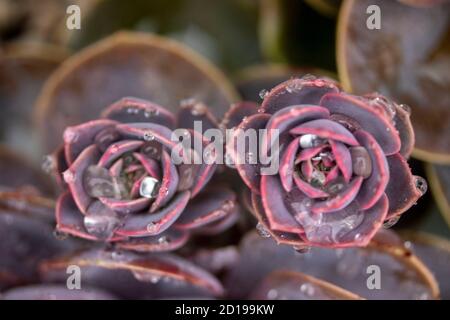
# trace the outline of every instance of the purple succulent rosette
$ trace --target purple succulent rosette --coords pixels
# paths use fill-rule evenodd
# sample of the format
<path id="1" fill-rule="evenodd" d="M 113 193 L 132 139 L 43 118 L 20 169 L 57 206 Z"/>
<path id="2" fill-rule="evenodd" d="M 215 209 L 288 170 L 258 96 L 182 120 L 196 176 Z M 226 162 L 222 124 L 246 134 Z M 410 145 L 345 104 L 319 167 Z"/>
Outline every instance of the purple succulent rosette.
<path id="1" fill-rule="evenodd" d="M 341 91 L 340 87 L 330 79 L 310 77 L 296 78 L 280 84 L 264 95 L 260 108 L 250 103 L 237 104 L 231 108 L 225 118 L 224 124 L 232 127 L 244 117 L 237 126 L 227 151 L 236 164 L 237 171 L 252 193 L 247 202 L 259 222 L 259 229 L 268 236 L 272 236 L 278 243 L 288 244 L 298 248 L 313 246 L 334 247 L 366 246 L 384 222 L 396 219 L 413 204 L 426 191 L 426 182 L 420 177 L 412 175 L 406 160 L 413 148 L 414 138 L 407 108 L 390 101 L 378 94 L 363 96 L 354 96 Z M 267 175 L 261 173 L 262 165 L 260 161 L 252 164 L 248 162 L 248 148 L 239 154 L 236 142 L 239 134 L 249 129 L 267 129 L 267 133 L 258 143 L 259 157 L 272 155 L 271 134 L 277 130 L 279 135 L 279 169 L 277 174 Z"/>
<path id="2" fill-rule="evenodd" d="M 216 127 L 217 122 L 204 104 L 193 101 L 184 104 L 176 116 L 163 107 L 150 102 L 134 98 L 124 98 L 107 108 L 99 119 L 65 129 L 63 146 L 56 154 L 56 171 L 66 191 L 59 197 L 56 208 L 57 230 L 80 238 L 114 243 L 119 248 L 141 251 L 167 251 L 176 249 L 183 245 L 193 232 L 214 233 L 222 231 L 234 223 L 237 217 L 236 195 L 229 189 L 216 184 L 212 187 L 204 188 L 214 175 L 217 165 L 214 161 L 192 164 L 185 162 L 176 165 L 171 156 L 171 151 L 178 142 L 171 139 L 174 129 L 184 128 L 186 134 L 190 134 L 192 145 L 191 153 L 201 156 L 194 148 L 195 141 L 205 146 L 209 143 L 201 134 L 193 131 L 193 121 L 202 121 L 204 127 Z"/>

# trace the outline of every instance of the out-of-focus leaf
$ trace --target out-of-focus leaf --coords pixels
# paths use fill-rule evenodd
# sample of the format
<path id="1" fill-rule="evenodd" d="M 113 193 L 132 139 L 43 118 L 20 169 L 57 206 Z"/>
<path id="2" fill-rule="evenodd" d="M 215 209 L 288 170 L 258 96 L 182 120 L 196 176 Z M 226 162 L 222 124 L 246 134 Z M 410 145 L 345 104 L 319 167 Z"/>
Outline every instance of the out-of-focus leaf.
<path id="1" fill-rule="evenodd" d="M 341 4 L 342 0 L 305 0 L 306 4 L 307 3 L 312 7 L 321 13 L 329 17 L 335 17 L 338 13 L 339 8 Z"/>
<path id="2" fill-rule="evenodd" d="M 250 296 L 251 299 L 264 300 L 282 300 L 286 299 L 291 300 L 358 300 L 362 298 L 346 290 L 327 282 L 299 272 L 285 271 L 275 271 L 264 278 Z"/>
<path id="3" fill-rule="evenodd" d="M 32 283 L 38 281 L 38 264 L 43 260 L 57 256 L 76 248 L 76 244 L 70 240 L 58 241 L 53 234 L 53 226 L 33 215 L 25 214 L 7 210 L 0 209 L 0 289 L 2 289 L 22 284 Z"/>
<path id="4" fill-rule="evenodd" d="M 68 289 L 66 285 L 50 285 L 42 284 L 40 285 L 33 285 L 14 288 L 0 294 L 0 300 L 115 300 L 116 298 L 108 292 L 96 289 L 83 287 L 79 289 L 73 290 Z"/>
<path id="5" fill-rule="evenodd" d="M 40 170 L 34 166 L 20 155 L 13 152 L 6 147 L 0 145 L 0 191 L 20 191 L 25 194 L 48 195 L 52 193 L 52 185 L 48 177 Z"/>
<path id="6" fill-rule="evenodd" d="M 155 102 L 173 111 L 177 110 L 181 100 L 192 98 L 205 103 L 219 119 L 224 114 L 233 100 L 237 99 L 237 94 L 221 72 L 201 57 L 189 49 L 174 41 L 156 36 L 139 33 L 119 33 L 83 50 L 63 63 L 47 81 L 38 100 L 36 114 L 40 130 L 47 144 L 47 150 L 51 150 L 61 143 L 63 130 L 68 126 L 95 119 L 106 106 L 125 96 L 134 96 Z"/>
<path id="7" fill-rule="evenodd" d="M 408 6 L 397 1 L 347 0 L 342 5 L 339 17 L 337 43 L 337 58 L 340 79 L 345 89 L 357 93 L 364 93 L 377 91 L 393 99 L 398 103 L 407 105 L 412 109 L 411 118 L 415 132 L 416 142 L 413 156 L 426 161 L 441 163 L 450 163 L 450 86 L 450 37 L 450 3 L 423 8 Z M 370 29 L 367 24 L 372 21 L 366 11 L 370 5 L 379 6 L 381 13 L 381 22 L 380 29 Z"/>
<path id="8" fill-rule="evenodd" d="M 121 30 L 129 30 L 151 32 L 179 40 L 227 70 L 234 70 L 244 66 L 261 60 L 257 36 L 257 15 L 258 1 L 248 0 L 209 1 L 199 0 L 174 0 L 170 1 L 162 0 L 134 0 L 132 5 L 126 1 L 118 0 L 104 0 L 88 14 L 84 14 L 82 31 L 72 34 L 70 46 L 78 49 L 90 44 L 114 32 Z"/>
<path id="9" fill-rule="evenodd" d="M 76 265 L 80 267 L 82 277 L 81 282 L 86 285 L 104 289 L 123 299 L 152 299 L 166 297 L 200 296 L 207 297 L 223 295 L 224 291 L 219 281 L 207 272 L 197 267 L 188 261 L 171 254 L 136 254 L 131 252 L 114 250 L 112 251 L 98 250 L 94 249 L 67 257 L 51 260 L 42 264 L 41 271 L 44 280 L 58 283 L 67 278 L 66 269 L 69 265 Z"/>
<path id="10" fill-rule="evenodd" d="M 424 262 L 434 275 L 439 285 L 441 298 L 445 300 L 450 299 L 450 252 L 450 240 L 430 234 L 413 232 L 402 232 L 403 239 L 407 240 L 406 245 L 411 247 L 411 248 L 419 258 L 423 260 Z"/>
<path id="11" fill-rule="evenodd" d="M 308 66 L 313 66 L 330 70 L 335 70 L 334 43 L 335 25 L 335 21 L 320 14 L 303 1 L 291 0 L 262 0 L 260 10 L 260 38 L 262 50 L 266 57 L 273 62 L 281 62 L 293 65 Z"/>
<path id="12" fill-rule="evenodd" d="M 427 164 L 426 167 L 427 176 L 429 180 L 430 187 L 439 209 L 450 228 L 450 166 L 440 165 Z"/>
<path id="13" fill-rule="evenodd" d="M 430 299 L 437 298 L 439 294 L 438 287 L 431 273 L 420 260 L 400 243 L 392 233 L 383 232 L 365 248 L 331 249 L 312 248 L 308 253 L 299 254 L 288 246 L 277 245 L 273 240 L 260 238 L 256 233 L 250 233 L 243 240 L 240 247 L 240 260 L 228 276 L 225 283 L 232 297 L 239 298 L 245 297 L 259 281 L 269 273 L 275 270 L 286 270 L 302 272 L 339 286 L 364 298 L 371 299 Z M 381 288 L 377 290 L 370 290 L 367 285 L 369 276 L 375 272 L 380 272 L 381 278 Z M 372 266 L 380 267 L 378 271 L 368 270 Z M 235 286 L 236 282 L 240 286 Z"/>
<path id="14" fill-rule="evenodd" d="M 0 52 L 0 108 L 2 116 L 0 122 L 1 125 L 0 134 L 2 141 L 13 149 L 35 160 L 40 160 L 39 141 L 34 131 L 33 121 L 32 117 L 35 100 L 39 93 L 44 82 L 50 74 L 63 60 L 67 55 L 64 49 L 54 46 L 39 44 L 20 43 L 8 46 L 3 52 Z"/>

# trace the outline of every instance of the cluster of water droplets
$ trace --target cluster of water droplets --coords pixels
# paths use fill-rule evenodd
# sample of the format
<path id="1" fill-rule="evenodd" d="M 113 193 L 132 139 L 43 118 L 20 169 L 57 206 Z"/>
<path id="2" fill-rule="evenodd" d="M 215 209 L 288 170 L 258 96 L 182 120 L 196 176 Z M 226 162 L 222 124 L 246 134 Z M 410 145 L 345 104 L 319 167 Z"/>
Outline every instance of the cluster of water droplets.
<path id="1" fill-rule="evenodd" d="M 137 280 L 141 282 L 146 282 L 154 284 L 156 284 L 164 277 L 159 274 L 148 271 L 134 270 L 133 269 L 132 273 L 136 280 Z"/>
<path id="2" fill-rule="evenodd" d="M 321 138 L 316 135 L 312 134 L 305 134 L 300 137 L 299 142 L 300 147 L 305 148 L 311 148 L 316 147 L 322 145 L 327 141 Z"/>
<path id="3" fill-rule="evenodd" d="M 146 141 L 151 141 L 155 140 L 155 136 L 154 136 L 153 132 L 149 131 L 146 131 L 145 133 L 144 131 L 143 138 Z"/>
<path id="4" fill-rule="evenodd" d="M 159 237 L 157 241 L 159 245 L 165 246 L 163 245 L 169 245 L 171 241 L 171 239 L 167 236 L 162 236 L 160 237 Z"/>
<path id="5" fill-rule="evenodd" d="M 305 231 L 305 237 L 311 242 L 315 243 L 330 244 L 342 242 L 342 239 L 356 229 L 362 222 L 364 218 L 364 214 L 355 209 L 351 215 L 347 212 L 341 213 L 342 217 L 337 213 L 330 215 L 319 212 L 311 213 L 311 199 L 307 198 L 300 202 L 292 202 L 291 206 L 295 212 L 295 218 Z M 361 234 L 356 233 L 353 237 L 356 241 L 361 240 Z"/>
<path id="6" fill-rule="evenodd" d="M 126 109 L 126 112 L 131 115 L 138 115 L 141 113 L 145 118 L 149 118 L 160 115 L 159 114 L 159 110 L 155 108 L 142 108 L 130 107 Z"/>
<path id="7" fill-rule="evenodd" d="M 266 298 L 270 300 L 284 300 L 291 299 L 294 297 L 298 298 L 300 297 L 308 299 L 313 299 L 316 295 L 317 291 L 317 287 L 313 284 L 308 282 L 303 282 L 297 287 L 293 288 L 291 284 L 287 284 L 287 287 L 277 288 L 279 289 L 273 288 L 269 289 L 266 294 Z"/>
<path id="8" fill-rule="evenodd" d="M 265 226 L 260 222 L 258 222 L 256 226 L 256 230 L 259 236 L 261 236 L 263 238 L 270 238 L 271 236 L 269 232 Z"/>
<path id="9" fill-rule="evenodd" d="M 63 134 L 63 139 L 65 143 L 72 143 L 76 142 L 79 138 L 79 134 L 78 133 L 74 128 L 70 127 L 66 128 Z"/>

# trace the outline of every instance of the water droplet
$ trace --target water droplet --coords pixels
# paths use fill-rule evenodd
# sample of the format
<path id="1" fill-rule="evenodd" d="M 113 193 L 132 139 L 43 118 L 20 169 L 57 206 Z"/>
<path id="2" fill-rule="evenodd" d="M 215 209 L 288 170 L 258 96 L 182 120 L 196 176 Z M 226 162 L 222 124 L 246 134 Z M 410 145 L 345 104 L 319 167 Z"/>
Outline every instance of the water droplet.
<path id="1" fill-rule="evenodd" d="M 338 274 L 348 279 L 353 279 L 362 273 L 365 268 L 363 268 L 364 262 L 364 258 L 358 249 L 352 248 L 347 249 L 342 249 L 342 254 L 338 261 L 336 265 L 336 270 Z"/>
<path id="2" fill-rule="evenodd" d="M 156 138 L 155 137 L 152 133 L 153 132 L 145 132 L 143 136 L 143 139 L 146 141 L 152 141 Z"/>
<path id="3" fill-rule="evenodd" d="M 200 116 L 206 114 L 207 110 L 207 106 L 202 103 L 196 103 L 192 106 L 191 110 L 191 114 L 195 116 Z"/>
<path id="4" fill-rule="evenodd" d="M 268 94 L 268 91 L 266 89 L 262 89 L 259 93 L 259 95 L 260 99 L 264 99 Z"/>
<path id="5" fill-rule="evenodd" d="M 79 136 L 75 129 L 69 127 L 67 128 L 66 128 L 64 132 L 63 137 L 65 143 L 73 143 L 77 141 Z"/>
<path id="6" fill-rule="evenodd" d="M 318 146 L 322 145 L 325 141 L 317 136 L 313 134 L 305 134 L 300 137 L 299 143 L 302 148 L 309 148 Z"/>
<path id="7" fill-rule="evenodd" d="M 52 155 L 47 155 L 43 157 L 42 165 L 41 166 L 43 171 L 47 173 L 50 173 L 54 171 L 56 167 L 56 161 L 54 156 Z"/>
<path id="8" fill-rule="evenodd" d="M 222 206 L 222 210 L 226 211 L 224 212 L 229 212 L 233 210 L 235 206 L 235 205 L 234 201 L 230 200 L 226 200 Z"/>
<path id="9" fill-rule="evenodd" d="M 132 271 L 133 275 L 138 281 L 145 282 L 149 282 L 153 284 L 157 284 L 162 278 L 160 275 L 154 274 L 150 272 L 133 270 L 135 271 Z"/>
<path id="10" fill-rule="evenodd" d="M 356 175 L 364 177 L 362 178 L 367 178 L 371 175 L 372 171 L 372 162 L 370 156 L 365 148 L 363 147 L 357 146 L 359 147 L 352 147 L 349 149 L 351 154 L 352 161 L 353 173 Z"/>
<path id="11" fill-rule="evenodd" d="M 405 241 L 404 243 L 404 247 L 409 250 L 412 250 L 413 248 L 413 246 L 412 242 L 408 241 Z"/>
<path id="12" fill-rule="evenodd" d="M 314 295 L 315 291 L 314 286 L 312 284 L 308 283 L 303 283 L 300 287 L 300 291 L 307 296 L 312 297 Z"/>
<path id="13" fill-rule="evenodd" d="M 293 248 L 296 252 L 300 254 L 304 254 L 310 252 L 311 248 L 311 247 L 304 245 L 295 245 L 297 246 L 293 246 Z"/>
<path id="14" fill-rule="evenodd" d="M 152 233 L 156 232 L 158 227 L 158 225 L 154 222 L 150 222 L 147 226 L 147 232 Z"/>
<path id="15" fill-rule="evenodd" d="M 267 238 L 271 237 L 270 233 L 269 232 L 264 225 L 260 222 L 256 225 L 257 234 L 263 238 Z"/>
<path id="16" fill-rule="evenodd" d="M 118 152 L 119 150 L 119 146 L 115 144 L 111 145 L 108 149 L 110 150 L 111 154 L 114 154 Z"/>
<path id="17" fill-rule="evenodd" d="M 57 229 L 56 228 L 53 232 L 54 237 L 58 240 L 64 240 L 68 238 L 68 234 Z"/>
<path id="18" fill-rule="evenodd" d="M 423 178 L 419 176 L 414 176 L 416 189 L 421 193 L 421 195 L 425 194 L 427 190 L 428 186 L 426 180 Z"/>
<path id="19" fill-rule="evenodd" d="M 384 222 L 383 224 L 383 228 L 387 229 L 392 227 L 399 221 L 400 217 L 401 216 L 398 216 L 391 218 Z"/>
<path id="20" fill-rule="evenodd" d="M 312 81 L 317 79 L 317 77 L 311 74 L 306 74 L 300 78 L 303 80 L 308 81 Z"/>
<path id="21" fill-rule="evenodd" d="M 277 299 L 278 295 L 278 291 L 275 289 L 270 289 L 267 294 L 267 299 L 272 300 Z"/>
<path id="22" fill-rule="evenodd" d="M 159 238 L 158 239 L 158 243 L 161 245 L 166 245 L 170 243 L 169 238 L 167 236 L 163 236 Z"/>
<path id="23" fill-rule="evenodd" d="M 393 103 L 385 97 L 382 95 L 376 92 L 366 95 L 366 98 L 371 99 L 370 104 L 375 107 L 378 108 L 386 114 L 392 119 L 394 118 L 396 113 L 396 109 Z"/>
<path id="24" fill-rule="evenodd" d="M 158 194 L 160 186 L 160 182 L 156 179 L 152 177 L 145 177 L 140 184 L 139 193 L 141 197 L 150 198 L 150 199 L 155 198 Z"/>
<path id="25" fill-rule="evenodd" d="M 63 172 L 63 178 L 66 183 L 73 183 L 76 179 L 75 174 L 71 171 L 69 170 L 67 170 Z"/>
<path id="26" fill-rule="evenodd" d="M 186 98 L 188 99 L 184 99 L 180 101 L 180 107 L 182 108 L 186 108 L 191 106 L 195 104 L 198 101 L 194 98 Z"/>
<path id="27" fill-rule="evenodd" d="M 399 107 L 405 111 L 408 115 L 411 115 L 411 107 L 409 105 L 405 104 L 400 104 Z"/>
<path id="28" fill-rule="evenodd" d="M 116 213 L 112 210 L 99 201 L 94 201 L 88 208 L 85 216 L 84 217 L 84 226 L 88 233 L 92 234 L 98 238 L 103 240 L 107 239 L 113 235 L 113 233 L 120 223 L 120 220 Z"/>

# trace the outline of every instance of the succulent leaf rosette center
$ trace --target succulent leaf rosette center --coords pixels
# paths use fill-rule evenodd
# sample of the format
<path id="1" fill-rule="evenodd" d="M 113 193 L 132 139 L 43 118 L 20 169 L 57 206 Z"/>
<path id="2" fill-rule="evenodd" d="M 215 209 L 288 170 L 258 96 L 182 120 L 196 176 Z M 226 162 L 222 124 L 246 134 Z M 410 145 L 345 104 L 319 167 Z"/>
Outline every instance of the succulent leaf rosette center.
<path id="1" fill-rule="evenodd" d="M 56 212 L 57 230 L 90 240 L 113 242 L 119 247 L 139 251 L 164 251 L 173 250 L 183 245 L 192 233 L 215 233 L 224 230 L 237 220 L 236 195 L 225 186 L 214 182 L 214 187 L 204 188 L 212 178 L 217 167 L 215 160 L 208 163 L 174 162 L 171 153 L 178 142 L 172 140 L 174 128 L 181 129 L 191 136 L 192 147 L 182 151 L 186 153 L 201 156 L 194 148 L 195 143 L 202 145 L 209 143 L 201 134 L 192 130 L 194 121 L 201 121 L 213 128 L 217 126 L 216 121 L 205 105 L 201 104 L 204 113 L 197 113 L 199 103 L 193 100 L 181 107 L 177 116 L 166 109 L 150 102 L 134 98 L 124 98 L 107 108 L 100 119 L 67 128 L 64 133 L 64 145 L 57 154 L 57 173 L 62 175 L 61 181 L 67 190 L 59 199 Z"/>
<path id="2" fill-rule="evenodd" d="M 288 80 L 264 94 L 262 106 L 250 108 L 248 104 L 237 105 L 227 113 L 227 121 L 245 113 L 245 119 L 237 127 L 240 132 L 251 129 L 265 129 L 268 133 L 259 143 L 259 153 L 268 157 L 273 147 L 269 144 L 271 132 L 277 132 L 279 139 L 279 171 L 275 174 L 262 174 L 263 164 L 250 164 L 240 160 L 239 150 L 233 149 L 229 152 L 235 161 L 238 172 L 251 191 L 252 211 L 259 221 L 259 229 L 263 228 L 280 243 L 290 244 L 298 248 L 311 246 L 334 247 L 365 246 L 385 222 L 395 220 L 424 193 L 424 179 L 412 175 L 406 160 L 412 150 L 414 139 L 409 118 L 409 111 L 378 94 L 355 96 L 343 92 L 333 80 L 308 76 L 304 78 Z"/>

